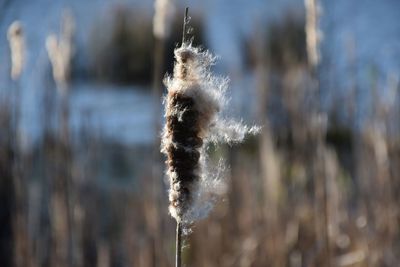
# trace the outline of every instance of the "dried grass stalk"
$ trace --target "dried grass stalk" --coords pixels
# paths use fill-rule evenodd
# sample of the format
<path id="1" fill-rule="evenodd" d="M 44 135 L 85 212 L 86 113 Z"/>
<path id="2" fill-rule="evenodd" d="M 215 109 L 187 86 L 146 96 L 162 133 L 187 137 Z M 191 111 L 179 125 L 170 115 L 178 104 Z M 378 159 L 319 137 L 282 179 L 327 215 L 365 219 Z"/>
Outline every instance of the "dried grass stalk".
<path id="1" fill-rule="evenodd" d="M 219 195 L 224 192 L 224 183 L 220 178 L 220 168 L 213 174 L 206 169 L 206 151 L 208 143 L 221 141 L 230 143 L 242 141 L 246 133 L 253 133 L 258 131 L 257 127 L 249 128 L 231 120 L 224 120 L 220 113 L 226 103 L 224 95 L 227 87 L 227 79 L 212 75 L 210 68 L 215 63 L 215 57 L 208 52 L 194 47 L 186 41 L 185 36 L 188 19 L 188 9 L 186 8 L 184 21 L 182 46 L 174 51 L 176 62 L 173 75 L 165 80 L 168 92 L 165 102 L 165 112 L 166 122 L 163 133 L 161 150 L 167 157 L 167 173 L 170 185 L 169 196 L 169 212 L 177 220 L 176 241 L 176 266 L 181 267 L 182 234 L 184 228 L 195 220 L 207 215 Z"/>

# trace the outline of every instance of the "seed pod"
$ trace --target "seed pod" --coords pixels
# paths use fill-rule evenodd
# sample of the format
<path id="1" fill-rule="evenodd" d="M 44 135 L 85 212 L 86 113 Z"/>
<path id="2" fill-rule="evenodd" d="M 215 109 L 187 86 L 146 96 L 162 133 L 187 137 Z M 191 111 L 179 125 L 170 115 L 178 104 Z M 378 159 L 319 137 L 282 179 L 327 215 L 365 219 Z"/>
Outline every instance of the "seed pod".
<path id="1" fill-rule="evenodd" d="M 196 219 L 206 216 L 211 209 L 216 195 L 220 195 L 225 190 L 220 178 L 221 168 L 213 173 L 209 172 L 206 167 L 206 145 L 211 142 L 216 143 L 220 142 L 233 143 L 242 141 L 247 133 L 257 133 L 258 127 L 249 128 L 235 121 L 223 119 L 219 112 L 226 102 L 224 96 L 227 86 L 227 79 L 214 76 L 210 71 L 210 67 L 216 59 L 210 53 L 202 51 L 185 43 L 175 51 L 176 62 L 172 78 L 167 78 L 165 82 L 168 90 L 165 103 L 165 112 L 166 122 L 163 133 L 161 150 L 167 157 L 166 163 L 170 186 L 169 195 L 169 210 L 172 216 L 179 222 L 189 223 Z"/>
<path id="2" fill-rule="evenodd" d="M 202 68 L 201 63 L 203 55 L 191 46 L 185 45 L 175 51 L 177 63 L 174 70 L 174 75 L 172 80 L 168 82 L 168 94 L 166 100 L 166 123 L 163 138 L 162 150 L 167 156 L 168 175 L 170 180 L 170 188 L 169 195 L 170 207 L 169 209 L 171 214 L 177 221 L 181 221 L 187 211 L 193 202 L 193 195 L 200 181 L 200 177 L 202 169 L 200 159 L 202 151 L 203 141 L 208 127 L 218 108 L 209 96 L 205 94 L 200 82 Z M 210 105 L 206 108 L 203 106 L 206 101 Z"/>

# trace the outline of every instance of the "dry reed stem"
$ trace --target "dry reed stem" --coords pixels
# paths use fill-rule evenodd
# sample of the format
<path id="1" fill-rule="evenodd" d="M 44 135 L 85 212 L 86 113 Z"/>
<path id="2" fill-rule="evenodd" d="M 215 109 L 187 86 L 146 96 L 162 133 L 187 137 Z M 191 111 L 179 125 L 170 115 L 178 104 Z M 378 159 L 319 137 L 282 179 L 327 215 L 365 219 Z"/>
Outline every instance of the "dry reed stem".
<path id="1" fill-rule="evenodd" d="M 182 254 L 182 227 L 181 223 L 177 222 L 176 233 L 176 251 L 175 266 L 177 267 L 181 267 L 181 264 L 182 260 L 181 261 Z"/>
<path id="2" fill-rule="evenodd" d="M 222 111 L 226 103 L 225 93 L 227 88 L 227 79 L 213 75 L 211 68 L 216 58 L 208 52 L 192 46 L 186 37 L 186 28 L 189 21 L 188 8 L 186 8 L 183 25 L 182 45 L 174 51 L 176 62 L 172 77 L 167 77 L 165 81 L 168 91 L 165 101 L 165 112 L 166 122 L 163 132 L 161 150 L 167 157 L 167 173 L 170 185 L 169 194 L 169 209 L 171 216 L 175 218 L 178 224 L 177 238 L 181 235 L 182 228 L 189 226 L 196 220 L 206 217 L 216 201 L 226 190 L 225 184 L 221 178 L 224 168 L 221 163 L 215 166 L 215 170 L 209 170 L 207 165 L 208 161 L 207 148 L 210 143 L 240 143 L 248 133 L 254 134 L 259 131 L 259 127 L 248 127 L 232 120 L 223 118 Z M 177 242 L 177 252 L 179 255 L 181 248 L 181 242 Z"/>
<path id="3" fill-rule="evenodd" d="M 320 41 L 321 43 L 320 18 L 321 9 L 319 0 L 305 0 L 306 14 L 306 28 L 305 26 L 308 60 L 318 96 L 317 100 L 318 100 L 313 108 L 313 114 L 316 118 L 314 131 L 313 135 L 315 148 L 313 154 L 316 170 L 313 176 L 315 187 L 316 202 L 321 203 L 323 216 L 321 223 L 323 237 L 324 250 L 326 261 L 326 266 L 331 267 L 331 249 L 329 231 L 330 216 L 329 211 L 330 201 L 328 193 L 329 189 L 328 187 L 327 174 L 325 163 L 326 151 L 327 149 L 323 139 L 326 135 L 326 126 L 323 119 L 324 115 L 321 110 L 321 79 L 320 74 L 321 64 Z M 320 212 L 317 207 L 316 212 Z M 316 218 L 318 218 L 317 213 Z"/>
<path id="4" fill-rule="evenodd" d="M 55 166 L 59 167 L 61 171 L 57 171 L 58 181 L 54 182 L 54 186 L 50 201 L 53 208 L 52 218 L 54 223 L 53 228 L 55 256 L 52 260 L 54 264 L 62 266 L 71 266 L 77 253 L 73 250 L 76 237 L 74 234 L 76 221 L 74 217 L 73 209 L 77 207 L 75 199 L 72 177 L 72 162 L 70 146 L 69 115 L 69 84 L 71 79 L 72 61 L 74 53 L 74 44 L 75 24 L 74 19 L 70 11 L 66 10 L 63 15 L 61 26 L 60 35 L 50 34 L 46 40 L 46 46 L 52 69 L 53 76 L 60 99 L 59 110 L 60 122 L 58 135 L 59 141 L 56 146 L 57 152 L 55 159 Z"/>
<path id="5" fill-rule="evenodd" d="M 182 227 L 181 222 L 178 222 L 177 220 L 176 235 L 176 259 L 175 263 L 176 267 L 181 267 L 181 262 L 182 262 L 181 258 L 182 252 Z M 185 12 L 183 24 L 182 44 L 183 45 L 185 41 L 186 25 L 188 22 L 188 7 L 186 7 Z"/>

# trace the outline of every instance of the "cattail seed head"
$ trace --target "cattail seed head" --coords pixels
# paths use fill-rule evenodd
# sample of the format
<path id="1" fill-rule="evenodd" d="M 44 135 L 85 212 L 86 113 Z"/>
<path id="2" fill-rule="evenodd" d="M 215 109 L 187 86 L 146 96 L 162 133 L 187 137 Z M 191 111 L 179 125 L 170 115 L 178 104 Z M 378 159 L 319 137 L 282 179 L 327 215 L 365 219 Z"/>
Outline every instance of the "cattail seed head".
<path id="1" fill-rule="evenodd" d="M 52 66 L 53 76 L 59 88 L 65 88 L 70 78 L 71 72 L 71 68 L 72 58 L 74 53 L 73 40 L 75 29 L 74 21 L 72 15 L 68 12 L 64 12 L 61 30 L 61 34 L 59 38 L 53 34 L 49 35 L 46 40 L 46 46 L 49 58 Z"/>
<path id="2" fill-rule="evenodd" d="M 155 13 L 153 19 L 153 33 L 156 38 L 163 39 L 167 38 L 170 34 L 171 30 L 172 21 L 174 17 L 175 13 L 175 9 L 174 0 L 156 0 L 154 5 L 155 11 Z"/>
<path id="3" fill-rule="evenodd" d="M 209 142 L 236 142 L 242 140 L 246 133 L 255 131 L 255 129 L 247 127 L 235 122 L 222 119 L 219 113 L 225 103 L 224 95 L 227 85 L 227 79 L 217 77 L 211 74 L 210 69 L 216 58 L 206 51 L 202 51 L 188 44 L 184 44 L 175 50 L 176 62 L 173 75 L 165 80 L 168 91 L 166 98 L 166 108 L 165 112 L 166 122 L 163 133 L 161 150 L 167 157 L 167 174 L 170 182 L 169 199 L 170 204 L 169 209 L 170 213 L 177 221 L 186 223 L 205 215 L 212 205 L 213 195 L 220 193 L 223 187 L 218 184 L 219 177 L 213 177 L 207 172 L 206 163 L 206 147 Z"/>
<path id="4" fill-rule="evenodd" d="M 322 34 L 319 28 L 319 20 L 321 9 L 319 5 L 317 0 L 305 0 L 306 14 L 306 26 L 305 24 L 306 38 L 308 60 L 311 66 L 315 67 L 319 64 L 321 56 L 319 46 L 320 46 L 320 42 L 322 38 Z"/>
<path id="5" fill-rule="evenodd" d="M 25 43 L 22 25 L 19 21 L 15 21 L 9 27 L 7 35 L 10 46 L 11 54 L 11 76 L 14 81 L 19 78 L 22 72 L 25 58 Z"/>

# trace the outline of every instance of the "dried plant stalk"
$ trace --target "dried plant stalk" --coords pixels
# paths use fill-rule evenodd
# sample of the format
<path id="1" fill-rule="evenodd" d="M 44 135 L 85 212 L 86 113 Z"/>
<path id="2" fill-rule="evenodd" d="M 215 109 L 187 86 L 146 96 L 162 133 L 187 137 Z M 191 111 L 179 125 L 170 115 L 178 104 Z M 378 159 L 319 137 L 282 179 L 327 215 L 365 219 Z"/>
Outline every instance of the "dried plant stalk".
<path id="1" fill-rule="evenodd" d="M 224 96 L 227 86 L 227 79 L 214 76 L 209 69 L 215 63 L 215 57 L 208 52 L 192 46 L 185 38 L 186 28 L 188 21 L 188 9 L 186 9 L 183 31 L 182 45 L 174 51 L 176 62 L 173 75 L 165 80 L 168 91 L 165 102 L 165 112 L 166 122 L 163 133 L 161 150 L 167 157 L 167 174 L 170 182 L 169 199 L 169 213 L 177 220 L 177 253 L 176 262 L 179 267 L 181 260 L 181 239 L 183 228 L 190 224 L 195 220 L 207 215 L 219 195 L 224 192 L 224 184 L 218 175 L 207 172 L 206 163 L 207 156 L 206 152 L 207 144 L 211 142 L 215 143 L 219 142 L 232 143 L 242 141 L 246 133 L 254 133 L 258 131 L 257 127 L 249 128 L 231 120 L 224 120 L 220 112 L 226 102 Z"/>
<path id="2" fill-rule="evenodd" d="M 75 23 L 71 12 L 67 10 L 63 13 L 60 35 L 50 34 L 46 40 L 46 46 L 52 69 L 53 76 L 60 99 L 59 111 L 60 119 L 59 131 L 58 133 L 60 142 L 56 145 L 57 153 L 55 159 L 55 163 L 59 168 L 56 174 L 57 180 L 53 183 L 51 195 L 52 219 L 54 246 L 54 258 L 51 259 L 52 263 L 58 266 L 70 266 L 75 258 L 74 243 L 74 230 L 75 224 L 73 210 L 76 206 L 74 195 L 74 186 L 71 172 L 73 163 L 71 158 L 70 143 L 69 104 L 69 94 L 68 90 L 71 77 L 72 64 L 72 60 L 74 52 L 74 45 L 73 41 L 75 30 Z"/>
<path id="3" fill-rule="evenodd" d="M 24 67 L 25 59 L 25 40 L 23 27 L 20 21 L 14 21 L 8 28 L 7 36 L 9 43 L 11 55 L 11 77 L 14 83 L 13 93 L 12 118 L 12 137 L 11 141 L 13 158 L 12 165 L 12 169 L 14 196 L 15 205 L 13 213 L 14 228 L 13 229 L 14 237 L 13 241 L 14 245 L 14 260 L 15 266 L 27 266 L 30 252 L 29 236 L 27 222 L 27 210 L 26 205 L 27 199 L 26 195 L 28 190 L 24 175 L 22 166 L 23 160 L 22 154 L 20 150 L 20 119 L 21 107 L 20 109 L 22 89 L 20 82 L 20 78 Z"/>
<path id="4" fill-rule="evenodd" d="M 214 194 L 220 194 L 222 189 L 217 177 L 207 177 L 212 175 L 208 173 L 205 165 L 207 156 L 205 152 L 208 143 L 216 143 L 220 142 L 233 143 L 242 141 L 247 133 L 258 133 L 259 127 L 249 128 L 235 121 L 222 119 L 220 112 L 225 103 L 224 95 L 226 88 L 227 80 L 216 77 L 210 73 L 209 68 L 214 62 L 215 58 L 207 52 L 203 52 L 187 43 L 183 43 L 181 47 L 175 50 L 176 63 L 173 76 L 165 80 L 168 90 L 165 113 L 166 121 L 162 141 L 162 151 L 167 157 L 167 174 L 170 180 L 169 199 L 170 203 L 169 210 L 172 216 L 179 222 L 189 223 L 196 219 L 206 216 L 210 206 L 208 202 Z"/>
<path id="5" fill-rule="evenodd" d="M 181 256 L 182 248 L 182 228 L 180 223 L 177 223 L 176 236 L 176 251 L 175 266 L 177 267 L 181 267 L 181 266 L 182 258 L 181 260 L 182 254 Z"/>

